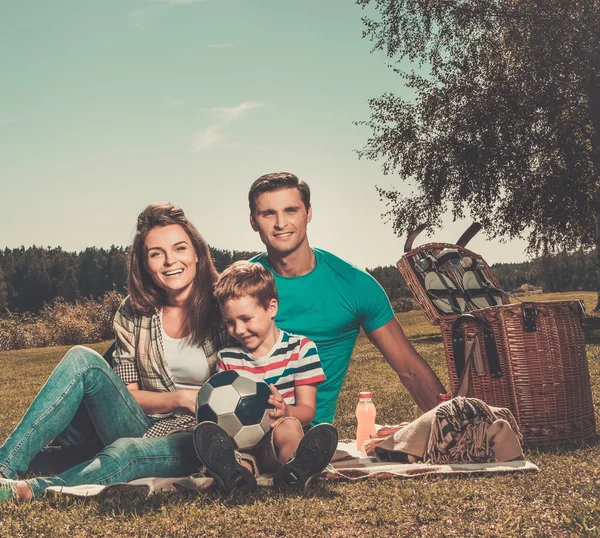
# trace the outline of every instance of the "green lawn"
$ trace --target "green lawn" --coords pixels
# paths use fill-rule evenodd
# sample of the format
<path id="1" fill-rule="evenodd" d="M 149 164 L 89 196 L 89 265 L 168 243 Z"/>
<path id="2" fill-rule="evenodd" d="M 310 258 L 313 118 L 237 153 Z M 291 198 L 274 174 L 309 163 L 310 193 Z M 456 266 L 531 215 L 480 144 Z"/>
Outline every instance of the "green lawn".
<path id="1" fill-rule="evenodd" d="M 47 536 L 127 536 L 131 537 L 194 536 L 477 536 L 600 536 L 600 445 L 572 450 L 527 453 L 527 458 L 540 467 L 540 473 L 460 478 L 434 478 L 370 480 L 352 483 L 325 483 L 316 485 L 303 494 L 284 495 L 270 490 L 261 490 L 253 494 L 235 493 L 225 499 L 215 492 L 158 495 L 148 500 L 115 497 L 102 501 L 42 500 L 20 505 L 0 505 L 0 536 L 20 537 Z M 373 389 L 380 423 L 394 423 L 410 418 L 413 402 L 387 365 L 365 337 L 361 336 L 355 350 L 347 380 L 340 399 L 336 423 L 342 437 L 353 436 L 355 408 L 358 390 Z M 0 353 L 4 376 L 0 380 L 0 439 L 4 439 L 17 422 L 53 367 L 68 348 L 62 347 Z M 418 311 L 398 315 L 405 330 L 421 354 L 428 360 L 443 382 L 447 383 L 446 367 L 438 328 L 430 326 Z M 600 344 L 588 344 L 588 355 L 596 408 L 600 405 Z M 589 310 L 595 305 L 595 294 L 583 292 L 578 294 L 554 294 L 552 298 L 584 299 Z M 96 344 L 93 348 L 103 351 L 108 344 Z M 532 300 L 549 299 L 545 296 L 532 296 Z"/>

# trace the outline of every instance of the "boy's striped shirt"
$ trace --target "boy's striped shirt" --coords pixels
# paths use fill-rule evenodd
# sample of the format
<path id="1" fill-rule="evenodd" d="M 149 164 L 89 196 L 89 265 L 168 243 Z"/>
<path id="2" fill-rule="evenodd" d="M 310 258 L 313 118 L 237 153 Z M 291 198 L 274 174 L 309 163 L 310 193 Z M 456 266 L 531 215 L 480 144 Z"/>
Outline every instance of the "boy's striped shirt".
<path id="1" fill-rule="evenodd" d="M 303 385 L 316 385 L 326 379 L 321 365 L 316 346 L 311 340 L 303 336 L 296 335 L 280 330 L 280 334 L 277 342 L 266 356 L 257 358 L 243 349 L 241 345 L 226 348 L 218 352 L 217 371 L 228 370 L 237 370 L 247 377 L 257 380 L 262 380 L 269 384 L 274 384 L 277 389 L 284 399 L 286 404 L 291 405 L 295 404 L 295 387 Z"/>

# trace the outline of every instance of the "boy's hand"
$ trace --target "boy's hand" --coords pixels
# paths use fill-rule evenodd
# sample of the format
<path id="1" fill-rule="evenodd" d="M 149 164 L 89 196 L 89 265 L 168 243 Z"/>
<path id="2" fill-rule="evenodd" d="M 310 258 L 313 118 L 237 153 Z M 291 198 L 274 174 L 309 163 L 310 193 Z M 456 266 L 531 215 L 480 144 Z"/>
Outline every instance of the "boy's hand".
<path id="1" fill-rule="evenodd" d="M 277 421 L 271 425 L 272 428 L 277 424 L 282 417 L 291 416 L 290 410 L 292 406 L 288 406 L 281 395 L 273 384 L 270 384 L 269 387 L 272 393 L 269 397 L 268 402 L 271 405 L 275 407 L 275 409 L 269 412 L 269 416 L 274 419 Z"/>

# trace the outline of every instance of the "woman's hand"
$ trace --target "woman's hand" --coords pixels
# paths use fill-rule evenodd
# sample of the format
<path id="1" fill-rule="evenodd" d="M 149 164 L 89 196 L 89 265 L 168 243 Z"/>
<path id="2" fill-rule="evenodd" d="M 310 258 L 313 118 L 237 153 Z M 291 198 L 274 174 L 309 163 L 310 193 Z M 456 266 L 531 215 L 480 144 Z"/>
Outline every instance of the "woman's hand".
<path id="1" fill-rule="evenodd" d="M 200 389 L 183 389 L 176 391 L 178 398 L 178 410 L 186 411 L 194 415 L 196 411 L 196 405 L 197 395 Z"/>
<path id="2" fill-rule="evenodd" d="M 292 416 L 291 409 L 292 411 L 292 406 L 287 405 L 279 392 L 276 387 L 272 384 L 270 384 L 269 387 L 271 391 L 271 395 L 269 396 L 268 403 L 276 408 L 274 410 L 269 412 L 269 416 L 273 419 L 276 419 L 276 421 L 272 426 L 272 427 L 278 423 L 281 418 L 289 416 Z"/>
<path id="3" fill-rule="evenodd" d="M 197 389 L 185 389 L 174 391 L 155 391 L 139 390 L 139 383 L 132 383 L 127 385 L 127 387 L 133 397 L 146 414 L 170 413 L 176 411 L 180 411 L 195 414 L 196 408 Z"/>

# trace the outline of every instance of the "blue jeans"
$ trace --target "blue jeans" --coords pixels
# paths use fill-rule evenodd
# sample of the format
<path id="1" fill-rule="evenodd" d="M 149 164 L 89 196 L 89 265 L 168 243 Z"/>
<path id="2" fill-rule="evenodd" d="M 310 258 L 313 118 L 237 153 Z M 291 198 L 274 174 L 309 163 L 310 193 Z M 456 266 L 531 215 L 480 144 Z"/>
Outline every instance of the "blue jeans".
<path id="1" fill-rule="evenodd" d="M 158 438 L 141 438 L 152 424 L 119 378 L 100 355 L 88 348 L 77 346 L 70 350 L 56 367 L 15 429 L 0 448 L 0 472 L 9 478 L 17 479 L 17 473 L 26 471 L 32 459 L 51 440 L 68 432 L 70 424 L 83 402 L 94 427 L 105 447 L 92 459 L 74 467 L 57 476 L 26 480 L 36 498 L 49 486 L 71 486 L 83 484 L 108 484 L 152 476 L 164 477 L 189 475 L 197 470 L 200 465 L 193 446 L 192 434 L 186 432 Z"/>

